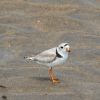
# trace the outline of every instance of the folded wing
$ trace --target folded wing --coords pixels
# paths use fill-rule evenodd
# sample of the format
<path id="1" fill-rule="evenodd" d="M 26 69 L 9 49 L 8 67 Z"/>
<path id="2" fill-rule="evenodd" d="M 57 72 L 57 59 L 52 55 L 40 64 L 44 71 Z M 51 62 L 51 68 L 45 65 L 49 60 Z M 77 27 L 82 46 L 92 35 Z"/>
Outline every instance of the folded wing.
<path id="1" fill-rule="evenodd" d="M 55 50 L 56 52 L 55 48 L 51 49 L 50 49 L 43 52 L 34 57 L 34 61 L 36 61 L 42 63 L 49 63 L 55 60 L 56 59 L 56 55 Z"/>

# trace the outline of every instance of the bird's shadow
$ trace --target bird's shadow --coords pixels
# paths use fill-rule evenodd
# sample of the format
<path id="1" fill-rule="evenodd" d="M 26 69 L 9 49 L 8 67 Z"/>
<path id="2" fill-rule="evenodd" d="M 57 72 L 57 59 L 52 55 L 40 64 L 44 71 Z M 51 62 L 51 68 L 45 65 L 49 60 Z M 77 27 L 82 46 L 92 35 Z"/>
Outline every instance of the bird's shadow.
<path id="1" fill-rule="evenodd" d="M 50 81 L 50 78 L 48 77 L 30 77 L 34 80 L 41 81 Z"/>

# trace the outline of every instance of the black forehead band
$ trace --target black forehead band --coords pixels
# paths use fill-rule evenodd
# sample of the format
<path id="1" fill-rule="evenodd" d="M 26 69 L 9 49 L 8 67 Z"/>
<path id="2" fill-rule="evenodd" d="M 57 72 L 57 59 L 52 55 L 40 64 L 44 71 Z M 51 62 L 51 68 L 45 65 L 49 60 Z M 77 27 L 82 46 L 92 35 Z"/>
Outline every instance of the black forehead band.
<path id="1" fill-rule="evenodd" d="M 65 46 L 69 45 L 67 44 L 63 45 Z"/>

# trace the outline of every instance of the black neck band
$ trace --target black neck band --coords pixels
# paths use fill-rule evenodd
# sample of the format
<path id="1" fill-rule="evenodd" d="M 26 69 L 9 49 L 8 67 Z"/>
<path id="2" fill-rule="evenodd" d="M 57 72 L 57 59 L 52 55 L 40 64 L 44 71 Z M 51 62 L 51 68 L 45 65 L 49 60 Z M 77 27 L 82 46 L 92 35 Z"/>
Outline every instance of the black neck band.
<path id="1" fill-rule="evenodd" d="M 58 52 L 56 48 L 56 55 L 58 58 L 62 58 L 62 57 Z"/>

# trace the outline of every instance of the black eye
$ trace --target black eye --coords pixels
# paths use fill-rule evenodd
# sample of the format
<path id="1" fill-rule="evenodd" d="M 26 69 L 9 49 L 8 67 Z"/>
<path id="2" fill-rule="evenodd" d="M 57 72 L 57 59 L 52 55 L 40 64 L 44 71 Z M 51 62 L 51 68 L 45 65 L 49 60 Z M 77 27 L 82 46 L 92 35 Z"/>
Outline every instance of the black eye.
<path id="1" fill-rule="evenodd" d="M 62 45 L 60 48 L 63 49 Z"/>

